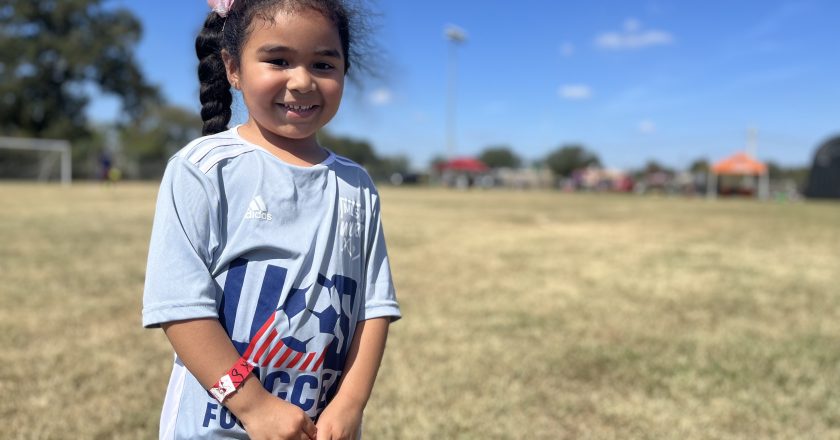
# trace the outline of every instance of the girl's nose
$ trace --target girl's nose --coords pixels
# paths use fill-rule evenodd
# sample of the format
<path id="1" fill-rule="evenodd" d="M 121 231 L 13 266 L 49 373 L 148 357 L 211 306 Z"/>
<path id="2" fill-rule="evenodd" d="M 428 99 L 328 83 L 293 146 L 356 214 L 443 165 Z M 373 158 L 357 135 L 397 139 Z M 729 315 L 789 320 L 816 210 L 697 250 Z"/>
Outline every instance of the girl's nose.
<path id="1" fill-rule="evenodd" d="M 311 74 L 304 66 L 300 66 L 289 70 L 289 78 L 287 84 L 287 89 L 296 91 L 302 93 L 307 93 L 315 90 L 316 86 Z"/>

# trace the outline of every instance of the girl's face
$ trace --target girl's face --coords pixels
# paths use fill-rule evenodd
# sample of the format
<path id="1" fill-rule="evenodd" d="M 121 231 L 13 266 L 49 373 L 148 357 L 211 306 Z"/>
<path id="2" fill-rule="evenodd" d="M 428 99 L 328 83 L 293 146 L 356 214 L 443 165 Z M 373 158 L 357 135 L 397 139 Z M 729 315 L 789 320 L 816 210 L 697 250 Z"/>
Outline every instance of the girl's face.
<path id="1" fill-rule="evenodd" d="M 252 23 L 249 36 L 242 49 L 238 66 L 228 55 L 224 57 L 229 79 L 232 85 L 241 91 L 249 114 L 249 119 L 244 128 L 252 136 L 257 135 L 272 145 L 288 148 L 302 148 L 317 147 L 316 132 L 331 120 L 338 110 L 344 86 L 344 58 L 341 41 L 335 25 L 317 11 L 304 10 L 295 12 L 278 11 L 273 23 L 257 19 Z"/>

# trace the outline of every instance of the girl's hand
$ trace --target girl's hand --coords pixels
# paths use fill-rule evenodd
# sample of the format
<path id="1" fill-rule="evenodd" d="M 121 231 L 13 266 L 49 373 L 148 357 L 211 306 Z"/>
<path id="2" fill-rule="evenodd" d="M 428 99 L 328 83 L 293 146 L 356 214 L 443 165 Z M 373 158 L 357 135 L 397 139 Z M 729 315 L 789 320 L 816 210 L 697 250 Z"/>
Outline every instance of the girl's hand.
<path id="1" fill-rule="evenodd" d="M 318 418 L 317 429 L 317 440 L 355 440 L 359 431 L 361 423 L 363 411 L 359 405 L 346 404 L 338 399 L 334 399 L 323 411 Z"/>
<path id="2" fill-rule="evenodd" d="M 317 429 L 315 425 L 307 415 L 298 407 L 274 396 L 269 393 L 263 393 L 259 401 L 239 417 L 247 433 L 252 440 L 316 440 Z"/>

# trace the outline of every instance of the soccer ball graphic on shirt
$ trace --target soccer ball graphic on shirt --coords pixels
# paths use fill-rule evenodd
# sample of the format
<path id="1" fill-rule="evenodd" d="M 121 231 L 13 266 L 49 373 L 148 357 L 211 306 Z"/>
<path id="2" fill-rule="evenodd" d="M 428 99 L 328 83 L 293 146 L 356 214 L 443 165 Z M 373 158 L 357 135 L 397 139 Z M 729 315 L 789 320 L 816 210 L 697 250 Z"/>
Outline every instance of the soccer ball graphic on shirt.
<path id="1" fill-rule="evenodd" d="M 342 295 L 335 290 L 337 284 L 319 276 L 319 282 L 310 287 L 291 290 L 283 303 L 276 311 L 272 318 L 273 328 L 265 338 L 257 338 L 256 345 L 252 360 L 259 365 L 268 367 L 290 369 L 302 371 L 317 371 L 328 357 L 328 363 L 346 343 L 347 325 L 343 325 L 346 319 L 337 308 L 343 306 L 346 301 L 346 295 Z M 310 296 L 307 304 L 307 292 L 311 289 L 321 290 Z"/>

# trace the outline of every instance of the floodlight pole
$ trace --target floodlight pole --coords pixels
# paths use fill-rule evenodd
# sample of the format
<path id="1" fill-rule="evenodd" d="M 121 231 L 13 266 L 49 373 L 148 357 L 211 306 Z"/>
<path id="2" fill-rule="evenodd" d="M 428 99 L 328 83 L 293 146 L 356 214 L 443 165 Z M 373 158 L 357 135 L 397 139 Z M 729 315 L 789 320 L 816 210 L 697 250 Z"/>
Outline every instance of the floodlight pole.
<path id="1" fill-rule="evenodd" d="M 457 46 L 466 41 L 466 32 L 462 29 L 453 25 L 448 25 L 444 31 L 445 37 L 450 41 L 449 50 L 449 74 L 447 100 L 447 117 L 446 121 L 447 125 L 447 155 L 450 159 L 455 156 L 456 146 L 456 107 L 457 85 Z"/>
<path id="2" fill-rule="evenodd" d="M 758 130 L 754 127 L 749 127 L 747 135 L 747 145 L 746 149 L 747 154 L 752 157 L 757 159 L 758 137 Z"/>

